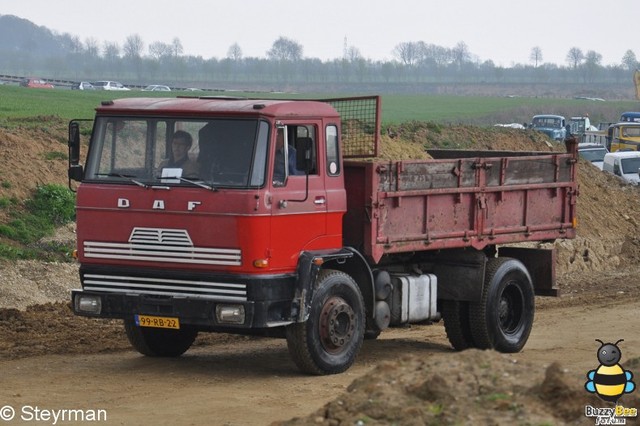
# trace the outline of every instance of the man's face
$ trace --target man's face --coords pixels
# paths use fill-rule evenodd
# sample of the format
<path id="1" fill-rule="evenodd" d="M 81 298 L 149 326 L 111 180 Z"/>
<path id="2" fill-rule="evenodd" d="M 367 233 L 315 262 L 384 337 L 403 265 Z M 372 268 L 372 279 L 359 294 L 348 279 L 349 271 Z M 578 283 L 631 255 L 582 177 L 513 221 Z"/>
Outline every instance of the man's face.
<path id="1" fill-rule="evenodd" d="M 175 162 L 176 161 L 180 160 L 186 157 L 188 152 L 189 148 L 188 142 L 182 138 L 174 138 L 172 142 L 172 151 Z"/>

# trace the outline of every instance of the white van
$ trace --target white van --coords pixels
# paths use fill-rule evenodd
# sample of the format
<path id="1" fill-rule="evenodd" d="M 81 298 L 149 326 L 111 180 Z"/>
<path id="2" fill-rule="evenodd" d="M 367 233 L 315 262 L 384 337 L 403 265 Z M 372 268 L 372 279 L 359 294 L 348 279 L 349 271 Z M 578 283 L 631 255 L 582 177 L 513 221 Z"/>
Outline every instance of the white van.
<path id="1" fill-rule="evenodd" d="M 620 177 L 627 182 L 637 185 L 640 183 L 640 177 L 639 173 L 640 167 L 640 152 L 636 151 L 618 151 L 616 152 L 604 154 L 603 171 L 608 172 Z"/>

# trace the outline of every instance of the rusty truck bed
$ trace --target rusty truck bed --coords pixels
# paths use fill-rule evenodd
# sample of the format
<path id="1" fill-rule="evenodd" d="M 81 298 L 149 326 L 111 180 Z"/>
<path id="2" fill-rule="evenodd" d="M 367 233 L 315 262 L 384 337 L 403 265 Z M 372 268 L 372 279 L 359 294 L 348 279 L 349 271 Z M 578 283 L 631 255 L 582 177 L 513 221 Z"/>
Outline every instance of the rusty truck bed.
<path id="1" fill-rule="evenodd" d="M 577 190 L 576 175 L 576 143 L 567 143 L 567 152 L 516 152 L 429 150 L 433 159 L 396 161 L 378 160 L 373 162 L 345 161 L 345 181 L 348 209 L 344 219 L 344 232 L 345 244 L 358 248 L 376 264 L 386 254 L 453 248 L 472 247 L 480 250 L 489 245 L 575 237 L 575 216 Z"/>

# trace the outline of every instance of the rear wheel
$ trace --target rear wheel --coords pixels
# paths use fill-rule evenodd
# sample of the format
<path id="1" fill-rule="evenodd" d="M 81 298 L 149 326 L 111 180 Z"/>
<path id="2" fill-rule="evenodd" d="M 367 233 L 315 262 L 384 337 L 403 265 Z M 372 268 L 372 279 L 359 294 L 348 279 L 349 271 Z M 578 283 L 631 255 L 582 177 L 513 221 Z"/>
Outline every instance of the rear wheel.
<path id="1" fill-rule="evenodd" d="M 454 348 L 459 351 L 474 347 L 473 339 L 471 333 L 469 318 L 469 302 L 446 300 L 442 300 L 441 312 L 444 322 L 445 329 L 448 339 Z"/>
<path id="2" fill-rule="evenodd" d="M 535 306 L 533 284 L 528 272 L 524 265 L 519 260 L 508 258 L 493 258 L 488 261 L 486 270 L 482 298 L 480 302 L 470 303 L 469 313 L 471 334 L 476 347 L 482 349 L 493 349 L 503 352 L 519 352 L 525 344 L 532 329 Z"/>
<path id="3" fill-rule="evenodd" d="M 365 325 L 364 304 L 362 296 L 356 283 L 350 276 L 340 271 L 332 270 L 322 270 L 318 276 L 317 285 L 312 299 L 308 320 L 303 323 L 295 323 L 287 326 L 286 333 L 288 348 L 293 360 L 300 370 L 307 373 L 320 375 L 341 373 L 348 369 L 354 362 L 363 342 Z"/>
<path id="4" fill-rule="evenodd" d="M 124 327 L 129 341 L 134 348 L 143 355 L 155 357 L 176 357 L 181 355 L 189 349 L 197 336 L 197 330 L 190 328 L 184 328 L 179 330 L 138 327 L 133 320 L 125 320 Z"/>

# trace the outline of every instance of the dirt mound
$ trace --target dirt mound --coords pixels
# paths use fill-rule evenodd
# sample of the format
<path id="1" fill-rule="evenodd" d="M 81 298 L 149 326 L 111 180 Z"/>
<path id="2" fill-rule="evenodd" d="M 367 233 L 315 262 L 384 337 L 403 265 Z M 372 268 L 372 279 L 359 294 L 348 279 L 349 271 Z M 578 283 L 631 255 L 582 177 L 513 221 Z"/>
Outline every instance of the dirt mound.
<path id="1" fill-rule="evenodd" d="M 67 156 L 68 148 L 63 137 L 67 132 L 58 120 L 51 119 L 42 125 L 47 125 L 47 129 L 16 128 L 11 130 L 0 128 L 0 180 L 2 184 L 2 195 L 22 200 L 30 197 L 31 191 L 39 185 L 52 183 L 67 184 Z"/>
<path id="2" fill-rule="evenodd" d="M 316 425 L 387 425 L 391 424 L 408 425 L 443 424 L 568 424 L 584 419 L 584 405 L 601 406 L 603 402 L 583 390 L 584 380 L 568 373 L 560 364 L 554 363 L 545 368 L 533 364 L 517 362 L 508 356 L 490 351 L 481 351 L 473 349 L 453 355 L 445 353 L 435 354 L 424 360 L 411 355 L 394 362 L 385 362 L 380 364 L 370 373 L 355 380 L 342 395 L 307 417 L 272 424 L 277 426 Z M 637 407 L 640 397 L 625 398 L 625 404 Z"/>

